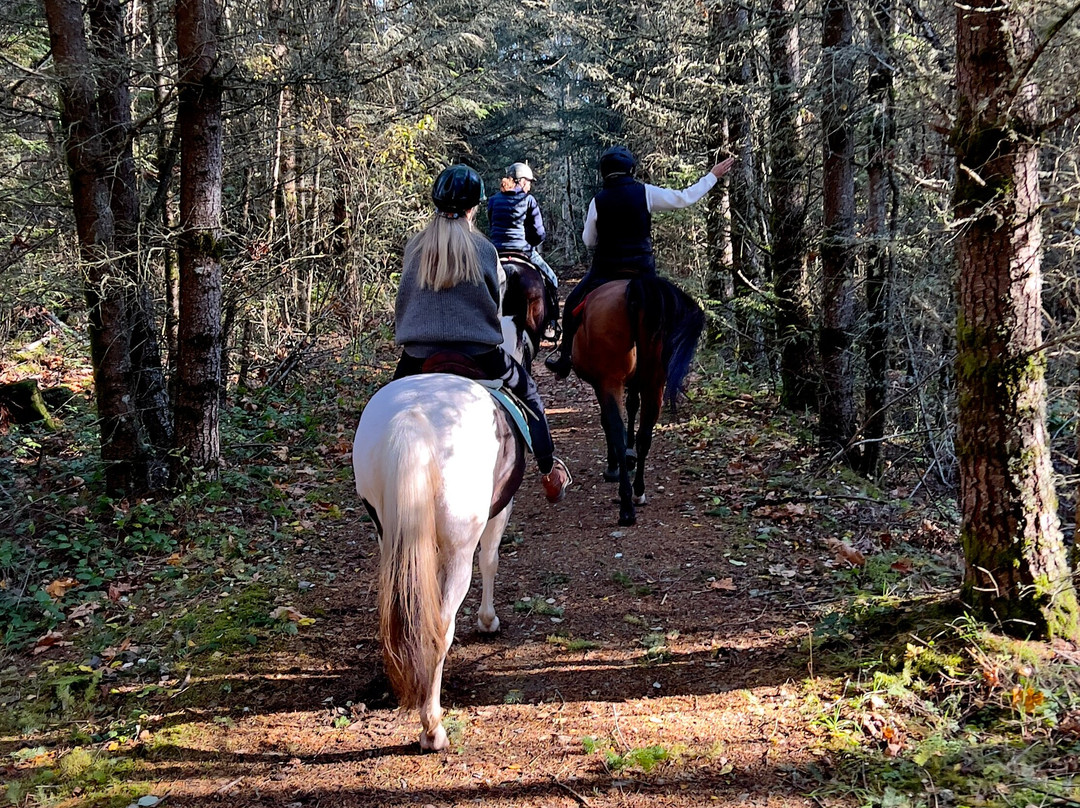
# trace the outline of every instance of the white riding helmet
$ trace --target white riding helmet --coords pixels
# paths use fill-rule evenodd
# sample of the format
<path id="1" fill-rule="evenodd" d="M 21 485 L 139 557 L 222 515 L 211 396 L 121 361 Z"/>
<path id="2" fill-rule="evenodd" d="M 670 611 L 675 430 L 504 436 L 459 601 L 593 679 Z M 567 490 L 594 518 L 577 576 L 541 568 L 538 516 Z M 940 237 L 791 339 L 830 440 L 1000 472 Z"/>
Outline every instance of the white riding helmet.
<path id="1" fill-rule="evenodd" d="M 528 179 L 526 180 L 535 181 L 535 177 L 530 166 L 526 163 L 522 162 L 515 162 L 507 168 L 506 176 L 515 180 Z"/>

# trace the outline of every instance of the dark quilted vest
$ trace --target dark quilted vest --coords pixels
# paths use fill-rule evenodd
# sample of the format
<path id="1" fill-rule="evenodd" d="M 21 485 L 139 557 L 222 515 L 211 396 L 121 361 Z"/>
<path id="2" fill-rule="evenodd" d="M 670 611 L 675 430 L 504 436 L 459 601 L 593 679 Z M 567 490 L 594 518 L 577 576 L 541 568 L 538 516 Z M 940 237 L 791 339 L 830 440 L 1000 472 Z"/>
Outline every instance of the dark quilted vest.
<path id="1" fill-rule="evenodd" d="M 613 275 L 623 271 L 641 272 L 655 270 L 651 237 L 651 216 L 647 207 L 645 185 L 629 176 L 619 176 L 605 180 L 604 187 L 594 198 L 596 210 L 597 243 L 593 260 L 593 270 L 602 275 Z"/>

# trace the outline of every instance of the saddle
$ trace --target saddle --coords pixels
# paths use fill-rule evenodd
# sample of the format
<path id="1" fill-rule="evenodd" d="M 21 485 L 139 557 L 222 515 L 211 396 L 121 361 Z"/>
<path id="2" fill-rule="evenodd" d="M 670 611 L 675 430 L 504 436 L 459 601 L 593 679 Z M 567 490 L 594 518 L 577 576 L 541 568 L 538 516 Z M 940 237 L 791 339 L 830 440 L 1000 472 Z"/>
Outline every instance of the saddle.
<path id="1" fill-rule="evenodd" d="M 473 357 L 456 351 L 446 349 L 436 352 L 424 360 L 421 366 L 420 373 L 445 373 L 462 377 L 476 382 L 485 388 L 502 407 L 530 453 L 532 452 L 531 438 L 526 417 L 526 405 L 509 390 L 504 388 L 500 379 L 491 380 L 485 375 Z"/>

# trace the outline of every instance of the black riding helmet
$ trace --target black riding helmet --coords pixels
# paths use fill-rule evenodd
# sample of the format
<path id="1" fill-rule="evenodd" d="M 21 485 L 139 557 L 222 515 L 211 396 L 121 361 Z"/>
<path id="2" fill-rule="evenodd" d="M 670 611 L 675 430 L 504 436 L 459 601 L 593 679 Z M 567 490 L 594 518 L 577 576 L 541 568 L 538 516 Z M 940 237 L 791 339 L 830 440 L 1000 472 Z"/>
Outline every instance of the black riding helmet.
<path id="1" fill-rule="evenodd" d="M 625 146 L 613 146 L 604 151 L 601 156 L 599 162 L 600 174 L 605 178 L 619 174 L 633 174 L 637 164 L 636 158 Z"/>
<path id="2" fill-rule="evenodd" d="M 481 178 L 475 170 L 465 164 L 455 164 L 444 169 L 437 178 L 432 189 L 432 200 L 439 211 L 447 213 L 463 214 L 480 203 L 484 195 L 484 186 Z"/>

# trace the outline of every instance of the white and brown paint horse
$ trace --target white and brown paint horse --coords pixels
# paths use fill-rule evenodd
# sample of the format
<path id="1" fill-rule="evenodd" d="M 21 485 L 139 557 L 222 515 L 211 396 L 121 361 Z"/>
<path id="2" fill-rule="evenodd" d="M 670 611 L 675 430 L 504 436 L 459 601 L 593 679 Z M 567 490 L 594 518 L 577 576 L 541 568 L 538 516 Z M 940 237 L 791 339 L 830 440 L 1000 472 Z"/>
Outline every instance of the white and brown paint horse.
<path id="1" fill-rule="evenodd" d="M 525 467 L 525 446 L 505 411 L 481 384 L 455 375 L 434 373 L 402 378 L 383 387 L 369 401 L 362 414 L 353 445 L 353 463 L 358 492 L 379 528 L 381 553 L 378 587 L 379 628 L 386 672 L 402 708 L 418 708 L 422 727 L 419 743 L 424 750 L 443 750 L 450 744 L 442 723 L 441 688 L 444 664 L 455 633 L 456 615 L 471 584 L 473 556 L 478 545 L 483 590 L 477 623 L 481 632 L 496 632 L 499 626 L 492 599 L 499 547 Z M 511 335 L 503 347 L 521 361 L 522 327 L 509 325 L 517 311 L 504 311 L 504 333 Z M 519 294 L 514 277 L 509 277 L 505 300 L 522 299 L 527 307 L 535 302 L 529 294 Z"/>

